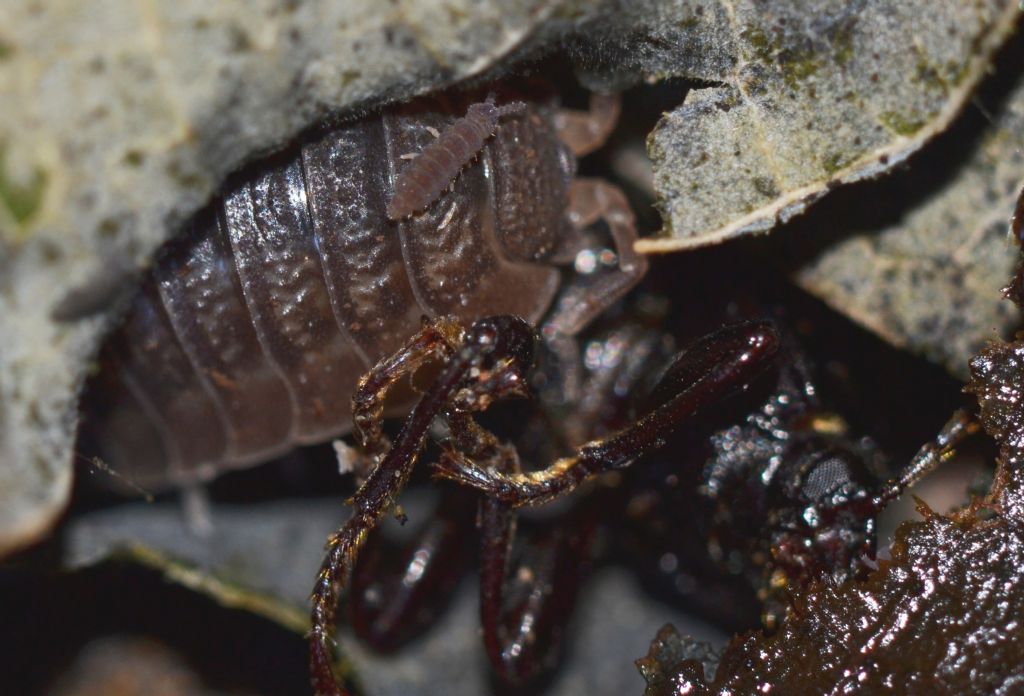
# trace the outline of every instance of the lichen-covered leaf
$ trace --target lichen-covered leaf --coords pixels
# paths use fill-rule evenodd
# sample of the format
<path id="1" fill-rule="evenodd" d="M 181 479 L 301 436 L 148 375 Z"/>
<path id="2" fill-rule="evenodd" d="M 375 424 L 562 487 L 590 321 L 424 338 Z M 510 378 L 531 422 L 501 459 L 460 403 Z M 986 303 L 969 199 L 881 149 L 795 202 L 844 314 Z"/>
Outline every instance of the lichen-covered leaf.
<path id="1" fill-rule="evenodd" d="M 711 23 L 715 28 L 709 47 L 716 57 L 697 65 L 685 58 L 675 61 L 665 37 L 637 57 L 639 71 L 652 77 L 679 76 L 711 80 L 722 84 L 692 91 L 684 104 L 663 118 L 648 140 L 664 222 L 662 233 L 637 245 L 645 252 L 663 252 L 710 244 L 745 233 L 764 232 L 793 217 L 836 184 L 872 177 L 902 161 L 950 123 L 989 66 L 992 55 L 1011 32 L 1019 14 L 1016 0 L 891 3 L 882 0 L 770 2 L 722 0 L 714 3 L 674 2 L 663 9 L 661 20 L 674 19 L 682 41 L 694 41 L 690 32 Z"/>
<path id="2" fill-rule="evenodd" d="M 912 176 L 896 176 L 879 193 L 890 199 L 909 202 L 896 219 L 860 227 L 862 216 L 844 214 L 840 209 L 801 225 L 804 257 L 816 234 L 837 240 L 803 263 L 793 275 L 799 284 L 894 345 L 920 353 L 962 378 L 967 378 L 967 361 L 986 340 L 1005 335 L 1021 317 L 1011 304 L 997 300 L 1011 273 L 1016 253 L 1005 235 L 1016 195 L 1024 178 L 1024 71 L 1018 71 L 1008 93 L 973 119 L 987 124 L 969 142 L 967 153 L 956 152 L 958 166 L 936 182 L 932 177 L 924 186 L 916 185 Z M 951 148 L 945 147 L 942 153 L 925 153 L 916 163 L 927 170 L 942 166 Z M 1016 40 L 1012 57 L 1024 56 L 1024 40 Z M 873 197 L 865 194 L 857 204 L 862 206 Z"/>
<path id="3" fill-rule="evenodd" d="M 564 27 L 564 17 L 585 16 L 594 4 L 569 0 L 433 0 L 393 3 L 359 0 L 282 3 L 271 0 L 228 5 L 195 0 L 156 3 L 60 0 L 46 3 L 0 2 L 0 283 L 0 557 L 46 533 L 66 502 L 70 486 L 76 396 L 103 330 L 120 297 L 157 246 L 206 200 L 219 182 L 245 159 L 277 146 L 325 114 L 359 105 L 407 97 L 481 72 L 525 44 L 538 44 Z M 95 312 L 103 316 L 74 322 L 53 321 Z"/>

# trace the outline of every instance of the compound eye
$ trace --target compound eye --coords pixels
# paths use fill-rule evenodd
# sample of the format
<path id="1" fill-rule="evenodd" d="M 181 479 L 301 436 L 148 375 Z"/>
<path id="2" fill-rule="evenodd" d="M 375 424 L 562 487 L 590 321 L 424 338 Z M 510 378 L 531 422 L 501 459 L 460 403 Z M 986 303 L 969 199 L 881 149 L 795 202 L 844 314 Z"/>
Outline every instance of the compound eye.
<path id="1" fill-rule="evenodd" d="M 849 453 L 832 451 L 820 453 L 816 460 L 807 470 L 801 490 L 802 495 L 808 502 L 839 502 L 836 497 L 850 498 L 862 489 L 854 473 L 855 469 L 860 469 L 860 463 Z"/>

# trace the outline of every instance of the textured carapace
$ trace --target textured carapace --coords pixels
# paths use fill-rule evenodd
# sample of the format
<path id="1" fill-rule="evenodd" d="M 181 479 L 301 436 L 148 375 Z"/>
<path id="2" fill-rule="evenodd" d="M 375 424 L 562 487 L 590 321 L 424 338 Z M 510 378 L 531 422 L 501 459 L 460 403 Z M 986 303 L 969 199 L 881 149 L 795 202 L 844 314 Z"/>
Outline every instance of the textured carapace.
<path id="1" fill-rule="evenodd" d="M 557 100 L 532 86 L 526 92 L 498 91 L 498 102 L 522 104 L 507 110 L 492 105 L 485 115 L 464 119 L 467 128 L 482 119 L 493 136 L 481 140 L 477 159 L 419 215 L 396 221 L 387 216 L 388 201 L 408 198 L 394 188 L 406 154 L 438 149 L 464 130 L 451 124 L 479 99 L 442 96 L 405 105 L 329 130 L 231 180 L 220 198 L 194 219 L 184 235 L 165 249 L 132 305 L 127 321 L 106 345 L 102 372 L 85 406 L 86 422 L 103 456 L 121 473 L 146 486 L 181 485 L 210 478 L 228 467 L 259 462 L 301 443 L 321 441 L 350 430 L 350 399 L 358 377 L 420 328 L 423 318 L 450 315 L 469 321 L 487 313 L 514 314 L 536 323 L 547 310 L 559 286 L 559 271 L 549 263 L 556 254 L 564 263 L 575 161 L 555 126 Z M 430 131 L 447 133 L 439 142 Z"/>
<path id="2" fill-rule="evenodd" d="M 573 335 L 634 285 L 646 271 L 646 260 L 634 252 L 635 221 L 623 194 L 602 180 L 574 178 L 575 152 L 591 150 L 609 133 L 615 97 L 593 95 L 589 113 L 563 110 L 547 86 L 534 84 L 497 87 L 483 103 L 480 95 L 440 96 L 402 105 L 317 135 L 230 180 L 222 195 L 194 219 L 183 235 L 164 249 L 133 303 L 127 321 L 105 346 L 100 373 L 84 404 L 87 437 L 122 476 L 149 488 L 206 481 L 228 468 L 261 462 L 298 444 L 319 442 L 350 430 L 350 399 L 359 376 L 421 328 L 424 317 L 450 316 L 467 322 L 488 314 L 516 315 L 536 324 L 559 291 L 560 271 L 552 265 L 569 263 L 593 243 L 583 229 L 605 218 L 618 254 L 618 268 L 569 281 L 545 325 L 546 335 Z M 438 190 L 418 200 L 426 207 L 416 215 L 395 221 L 387 213 L 390 204 L 410 197 L 396 189 L 399 169 L 456 176 L 450 191 Z M 425 159 L 406 165 L 408 154 Z"/>

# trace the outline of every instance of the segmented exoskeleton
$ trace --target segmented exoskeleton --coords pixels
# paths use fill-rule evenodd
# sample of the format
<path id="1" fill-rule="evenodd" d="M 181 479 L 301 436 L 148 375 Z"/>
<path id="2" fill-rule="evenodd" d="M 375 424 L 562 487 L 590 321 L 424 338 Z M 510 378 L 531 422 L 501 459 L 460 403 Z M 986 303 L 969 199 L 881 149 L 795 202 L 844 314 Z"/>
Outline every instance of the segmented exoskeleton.
<path id="1" fill-rule="evenodd" d="M 397 452 L 384 439 L 365 438 L 366 428 L 383 414 L 383 404 L 353 404 L 353 396 L 373 394 L 372 375 L 381 371 L 381 360 L 432 327 L 468 325 L 486 315 L 510 316 L 529 331 L 545 317 L 542 332 L 556 354 L 578 361 L 578 352 L 558 348 L 640 280 L 648 264 L 632 250 L 636 235 L 633 214 L 620 190 L 600 180 L 574 178 L 575 154 L 590 151 L 607 136 L 619 110 L 616 98 L 595 94 L 590 113 L 561 110 L 551 92 L 533 85 L 526 89 L 499 89 L 494 98 L 442 96 L 399 106 L 309 138 L 296 147 L 233 178 L 218 199 L 160 254 L 122 326 L 104 349 L 104 370 L 92 387 L 85 420 L 104 456 L 121 475 L 148 488 L 203 482 L 230 467 L 256 463 L 298 444 L 325 440 L 355 428 L 369 445 L 357 474 L 366 480 L 354 498 L 359 514 L 377 520 L 401 487 L 402 477 L 384 479 L 384 460 L 416 456 L 428 423 L 418 421 Z M 343 565 L 319 579 L 314 599 L 313 666 L 318 692 L 335 690 L 328 657 L 337 593 L 351 565 Z M 559 269 L 594 243 L 584 230 L 603 218 L 617 252 L 618 267 L 582 274 L 563 286 Z M 424 360 L 445 358 L 435 350 L 423 354 Z M 455 343 L 454 332 L 434 347 Z M 446 392 L 434 407 L 448 406 Z M 400 358 L 395 371 L 411 367 Z"/>
<path id="2" fill-rule="evenodd" d="M 589 149 L 609 131 L 580 112 L 562 111 L 551 92 L 532 84 L 527 90 L 497 89 L 498 106 L 471 96 L 443 96 L 402 105 L 322 133 L 232 179 L 223 194 L 160 254 L 121 328 L 106 345 L 103 373 L 91 391 L 86 421 L 105 459 L 122 474 L 145 486 L 185 485 L 211 478 L 225 469 L 265 460 L 298 444 L 323 441 L 351 429 L 351 399 L 358 377 L 420 329 L 423 317 L 453 316 L 468 322 L 486 314 L 513 314 L 538 323 L 559 291 L 560 273 L 554 265 L 570 262 L 587 243 L 580 231 L 599 218 L 607 219 L 619 256 L 619 269 L 587 277 L 562 289 L 563 298 L 546 325 L 556 334 L 571 335 L 641 278 L 647 262 L 632 251 L 635 230 L 629 206 L 619 191 L 600 180 L 575 179 L 572 147 Z M 388 207 L 408 204 L 412 197 L 401 184 L 403 168 L 415 183 L 428 171 L 446 175 L 441 189 L 415 194 L 419 214 L 393 220 Z M 598 96 L 594 112 L 602 123 L 616 116 L 615 100 Z M 478 160 L 469 167 L 454 164 L 476 154 Z M 405 162 L 403 155 L 419 152 L 419 161 Z"/>

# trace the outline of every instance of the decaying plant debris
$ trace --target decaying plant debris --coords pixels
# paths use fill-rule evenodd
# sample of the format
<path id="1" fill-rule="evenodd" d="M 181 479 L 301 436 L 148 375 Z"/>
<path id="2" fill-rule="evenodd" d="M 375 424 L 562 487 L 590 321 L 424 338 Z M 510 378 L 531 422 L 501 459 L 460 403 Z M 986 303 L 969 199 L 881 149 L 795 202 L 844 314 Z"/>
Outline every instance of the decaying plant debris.
<path id="1" fill-rule="evenodd" d="M 890 689 L 943 693 L 1013 693 L 1024 685 L 1024 612 L 1024 430 L 1024 333 L 1011 343 L 995 341 L 970 361 L 972 378 L 966 389 L 978 397 L 981 425 L 999 446 L 994 486 L 987 497 L 948 515 L 936 514 L 920 503 L 923 521 L 905 522 L 899 528 L 890 554 L 864 582 L 850 581 L 837 585 L 817 584 L 796 593 L 783 627 L 773 636 L 754 633 L 734 638 L 722 655 L 713 675 L 706 675 L 704 657 L 670 627 L 662 629 L 638 665 L 647 682 L 647 696 L 768 692 L 873 693 Z M 1023 264 L 1006 294 L 1020 306 Z M 1019 234 L 1023 191 L 1010 229 Z"/>
<path id="2" fill-rule="evenodd" d="M 1021 572 L 1024 550 L 1019 514 L 1004 505 L 1010 501 L 1004 497 L 999 511 L 990 517 L 980 515 L 991 510 L 980 505 L 947 517 L 922 508 L 925 521 L 904 523 L 898 532 L 890 560 L 880 561 L 880 568 L 864 584 L 816 587 L 798 597 L 780 631 L 769 639 L 755 634 L 734 639 L 723 655 L 712 680 L 706 682 L 703 665 L 691 658 L 668 665 L 663 656 L 668 646 L 679 646 L 679 638 L 671 630 L 660 633 L 642 667 L 648 683 L 647 695 L 755 693 L 766 684 L 777 693 L 833 692 L 869 694 L 892 688 L 943 693 L 1007 693 L 1024 682 L 1024 637 L 1019 629 L 1023 596 Z M 1018 506 L 1020 490 L 1010 496 Z"/>
<path id="3" fill-rule="evenodd" d="M 661 252 L 708 244 L 734 236 L 769 230 L 797 214 L 836 185 L 874 176 L 906 158 L 946 126 L 963 105 L 1016 21 L 1016 3 L 1004 0 L 983 3 L 902 4 L 897 8 L 885 3 L 803 2 L 786 3 L 720 2 L 699 10 L 696 4 L 680 13 L 678 35 L 659 37 L 670 42 L 699 31 L 718 58 L 713 71 L 699 77 L 721 85 L 697 90 L 676 110 L 665 116 L 649 138 L 649 147 L 664 225 L 661 234 L 638 245 L 646 252 Z M 687 68 L 685 60 L 676 65 L 662 65 L 662 76 Z"/>
<path id="4" fill-rule="evenodd" d="M 829 217 L 813 213 L 797 224 L 804 242 L 830 235 L 816 255 L 806 244 L 796 252 L 804 259 L 793 275 L 800 285 L 894 345 L 921 354 L 962 379 L 968 378 L 967 362 L 989 339 L 1010 334 L 1019 321 L 1019 311 L 1009 303 L 993 301 L 1012 270 L 1013 252 L 1006 235 L 1006 216 L 1013 207 L 1015 194 L 1024 178 L 1024 70 L 1024 42 L 1017 36 L 1000 56 L 986 89 L 974 98 L 965 117 L 931 149 L 924 151 L 910 163 L 911 171 L 929 171 L 930 177 L 896 176 L 869 186 L 859 204 L 847 195 L 850 206 L 838 206 Z M 953 170 L 948 165 L 952 160 L 960 164 Z M 872 199 L 870 210 L 862 203 Z"/>

